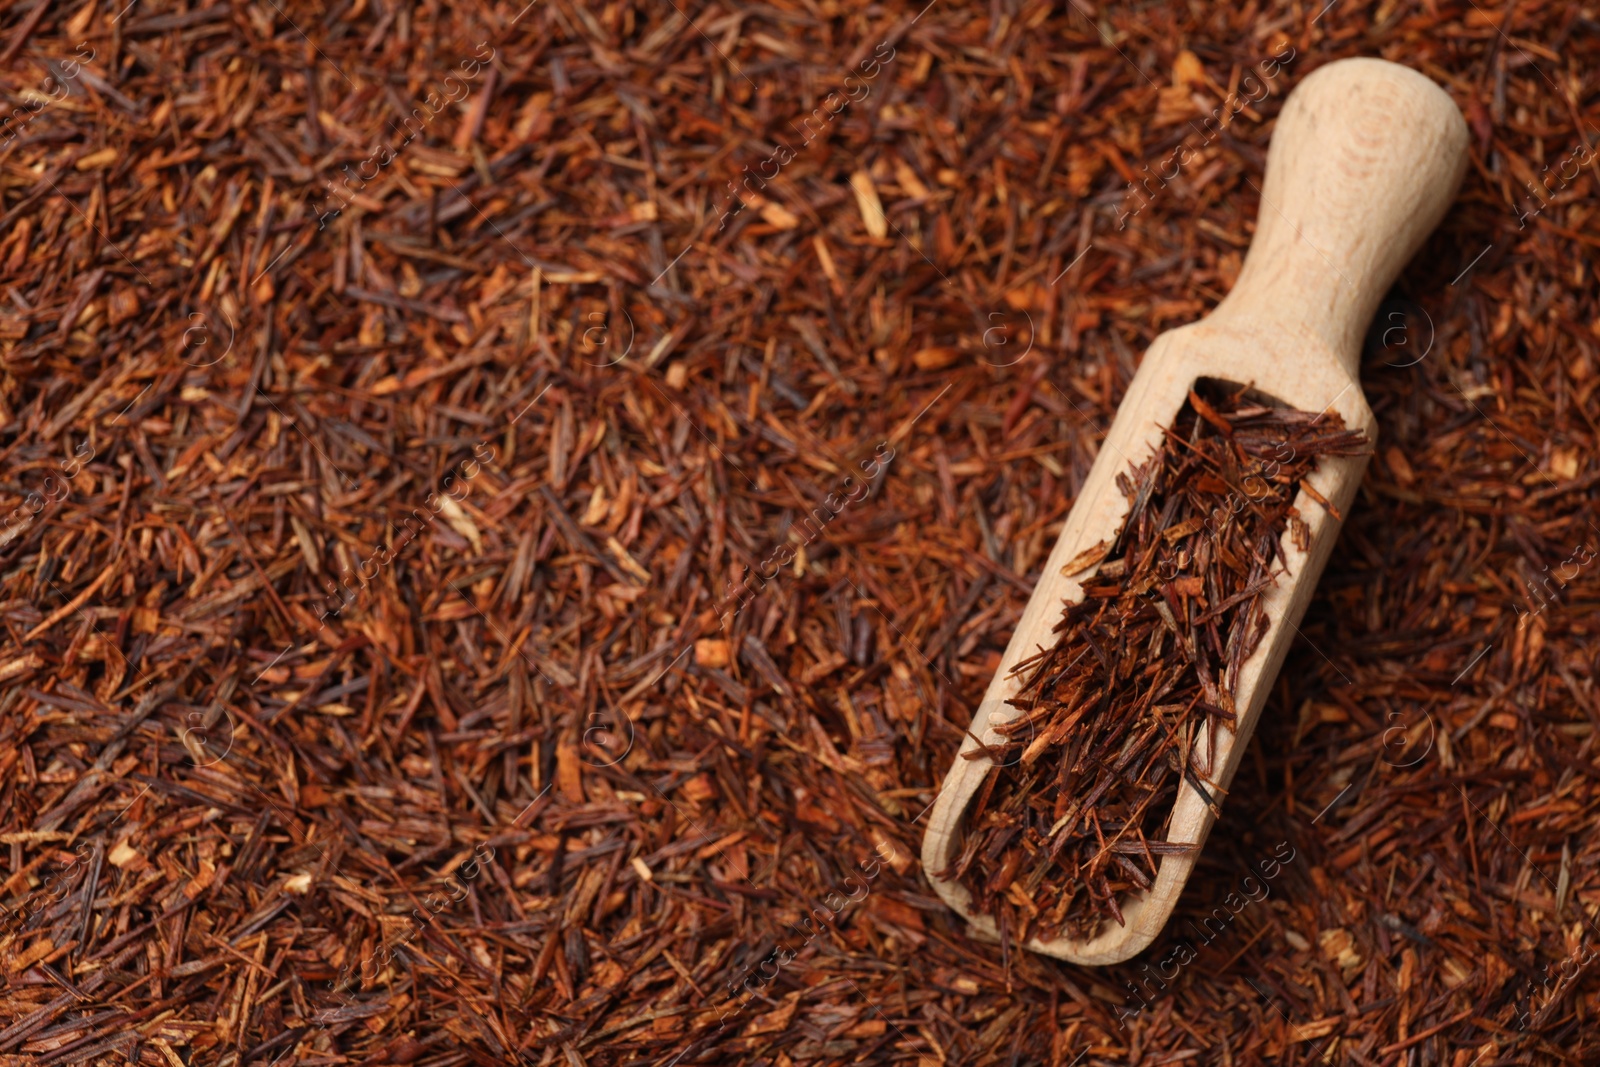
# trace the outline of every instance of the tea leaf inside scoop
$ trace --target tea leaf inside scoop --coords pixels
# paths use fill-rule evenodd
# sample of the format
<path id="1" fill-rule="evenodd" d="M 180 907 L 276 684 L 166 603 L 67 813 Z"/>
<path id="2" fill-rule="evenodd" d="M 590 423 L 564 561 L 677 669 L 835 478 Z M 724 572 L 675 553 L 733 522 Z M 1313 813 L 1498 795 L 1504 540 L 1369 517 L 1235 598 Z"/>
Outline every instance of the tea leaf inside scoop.
<path id="1" fill-rule="evenodd" d="M 1107 921 L 1123 922 L 1117 898 L 1152 885 L 1160 857 L 1190 848 L 1164 840 L 1180 784 L 1186 781 L 1214 811 L 1223 795 L 1198 751 L 1214 752 L 1217 726 L 1235 722 L 1239 671 L 1270 629 L 1261 600 L 1287 568 L 1282 545 L 1285 530 L 1302 551 L 1309 548 L 1310 529 L 1293 504 L 1300 488 L 1319 506 L 1330 507 L 1307 482 L 1321 456 L 1362 454 L 1368 445 L 1362 432 L 1346 430 L 1339 416 L 1263 406 L 1239 388 L 1200 383 L 1148 461 L 1116 476 L 1130 510 L 1114 538 L 1077 554 L 1061 573 L 1080 577 L 1083 599 L 1064 608 L 1053 648 L 1041 648 L 1015 668 L 1021 682 L 1010 722 L 991 725 L 1001 742 L 968 755 L 995 762 L 968 811 L 962 850 L 941 876 L 959 880 L 972 894 L 974 911 L 993 916 L 1009 940 L 1094 937 Z"/>

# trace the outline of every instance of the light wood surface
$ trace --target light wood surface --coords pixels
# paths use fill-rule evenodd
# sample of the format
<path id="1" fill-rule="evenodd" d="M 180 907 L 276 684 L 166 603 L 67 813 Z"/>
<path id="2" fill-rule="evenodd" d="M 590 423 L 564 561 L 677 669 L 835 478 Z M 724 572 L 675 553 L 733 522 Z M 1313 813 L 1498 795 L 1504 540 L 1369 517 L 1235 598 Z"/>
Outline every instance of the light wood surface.
<path id="1" fill-rule="evenodd" d="M 1255 235 L 1234 289 L 1207 319 L 1159 335 L 1145 355 L 969 730 L 990 745 L 1001 740 L 990 726 L 1017 713 L 1006 702 L 1018 689 L 1014 665 L 1055 640 L 1051 632 L 1066 603 L 1081 600 L 1081 583 L 1094 569 L 1069 579 L 1060 574 L 1064 563 L 1118 530 L 1129 505 L 1114 484 L 1115 474 L 1150 458 L 1197 377 L 1246 384 L 1296 409 L 1335 412 L 1375 441 L 1376 425 L 1358 382 L 1361 339 L 1386 290 L 1446 212 L 1465 170 L 1468 131 L 1450 96 L 1423 75 L 1397 64 L 1371 59 L 1346 59 L 1319 68 L 1291 93 L 1280 115 L 1269 152 Z M 1300 552 L 1286 533 L 1283 544 L 1290 570 L 1263 599 L 1270 630 L 1239 675 L 1239 731 L 1219 730 L 1215 782 L 1226 791 L 1335 540 L 1339 523 L 1302 491 L 1295 505 L 1312 530 L 1309 552 Z M 1083 964 L 1119 963 L 1143 950 L 1166 924 L 1214 820 L 1193 788 L 1180 788 L 1168 839 L 1198 846 L 1185 855 L 1162 857 L 1153 888 L 1120 903 L 1127 925 L 1110 924 L 1092 941 L 1029 941 L 1029 949 Z M 941 897 L 987 938 L 998 937 L 992 918 L 972 915 L 967 889 L 937 876 L 960 850 L 962 818 L 992 763 L 958 756 L 945 779 L 925 833 L 922 858 L 925 871 Z M 1364 457 L 1323 457 L 1310 483 L 1344 515 L 1349 513 L 1366 464 Z M 979 748 L 970 736 L 961 752 Z"/>

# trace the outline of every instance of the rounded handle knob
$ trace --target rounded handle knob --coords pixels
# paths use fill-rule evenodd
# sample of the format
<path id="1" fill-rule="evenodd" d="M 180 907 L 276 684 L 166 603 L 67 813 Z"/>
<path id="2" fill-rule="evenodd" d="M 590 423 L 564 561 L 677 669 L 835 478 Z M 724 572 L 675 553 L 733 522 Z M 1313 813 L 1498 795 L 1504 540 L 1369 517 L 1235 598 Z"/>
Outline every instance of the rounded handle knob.
<path id="1" fill-rule="evenodd" d="M 1442 88 L 1417 71 L 1381 59 L 1355 58 L 1328 63 L 1308 76 L 1289 96 L 1278 119 L 1268 156 L 1255 235 L 1235 287 L 1213 316 L 1214 323 L 1242 314 L 1257 322 L 1275 320 L 1325 343 L 1353 377 L 1358 374 L 1361 338 L 1386 291 L 1445 213 L 1465 172 L 1468 131 L 1460 110 Z"/>

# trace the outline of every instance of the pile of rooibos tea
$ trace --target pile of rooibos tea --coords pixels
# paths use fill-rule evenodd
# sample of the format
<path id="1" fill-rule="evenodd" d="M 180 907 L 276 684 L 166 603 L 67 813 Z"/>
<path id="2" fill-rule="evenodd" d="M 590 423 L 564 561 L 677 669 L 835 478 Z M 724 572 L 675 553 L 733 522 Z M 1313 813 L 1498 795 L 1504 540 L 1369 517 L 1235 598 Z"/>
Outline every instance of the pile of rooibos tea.
<path id="1" fill-rule="evenodd" d="M 1189 848 L 1164 841 L 1180 784 L 1187 781 L 1214 808 L 1221 797 L 1195 753 L 1203 731 L 1211 731 L 1207 752 L 1214 752 L 1218 724 L 1233 724 L 1239 671 L 1269 629 L 1261 600 L 1285 568 L 1281 542 L 1286 529 L 1302 551 L 1309 547 L 1309 528 L 1292 504 L 1299 490 L 1323 507 L 1332 508 L 1306 481 L 1321 456 L 1366 452 L 1365 435 L 1345 429 L 1340 416 L 1263 406 L 1239 390 L 1204 385 L 1190 396 L 1154 457 L 1116 480 L 1131 508 L 1116 538 L 1080 555 L 1063 569 L 1070 576 L 1100 565 L 1083 583 L 1084 599 L 1063 611 L 1057 644 L 1019 664 L 1018 717 L 995 729 L 1004 740 L 986 751 L 995 763 L 968 811 L 963 850 L 942 876 L 958 880 L 972 892 L 974 911 L 994 917 L 1006 942 L 1093 937 L 1107 920 L 1123 923 L 1118 896 L 1152 886 L 1159 857 Z"/>

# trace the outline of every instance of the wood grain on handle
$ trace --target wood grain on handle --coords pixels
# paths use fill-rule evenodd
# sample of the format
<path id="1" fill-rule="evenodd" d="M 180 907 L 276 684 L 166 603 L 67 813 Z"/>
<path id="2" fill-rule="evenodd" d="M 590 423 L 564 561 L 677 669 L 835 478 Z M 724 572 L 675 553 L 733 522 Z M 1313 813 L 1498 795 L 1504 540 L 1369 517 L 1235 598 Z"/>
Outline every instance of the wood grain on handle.
<path id="1" fill-rule="evenodd" d="M 1296 87 L 1280 113 L 1273 136 L 1253 243 L 1233 290 L 1210 317 L 1219 326 L 1238 320 L 1259 324 L 1286 319 L 1321 339 L 1354 379 L 1358 371 L 1362 336 L 1386 291 L 1446 212 L 1465 171 L 1468 130 L 1459 109 L 1442 89 L 1417 71 L 1381 60 L 1359 58 L 1336 61 L 1315 71 Z"/>

